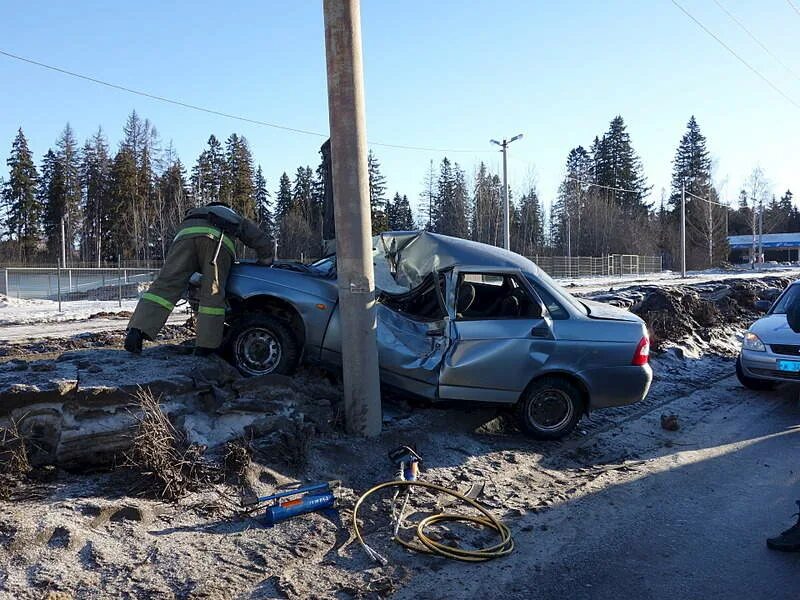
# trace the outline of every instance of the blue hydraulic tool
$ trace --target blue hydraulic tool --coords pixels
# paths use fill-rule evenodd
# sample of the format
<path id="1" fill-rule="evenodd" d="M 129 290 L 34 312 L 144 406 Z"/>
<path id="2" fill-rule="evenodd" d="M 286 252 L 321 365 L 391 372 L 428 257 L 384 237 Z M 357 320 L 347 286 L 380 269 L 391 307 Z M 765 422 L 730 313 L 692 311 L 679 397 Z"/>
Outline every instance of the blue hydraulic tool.
<path id="1" fill-rule="evenodd" d="M 269 496 L 245 498 L 241 501 L 243 506 L 251 506 L 264 503 L 272 503 L 266 508 L 265 515 L 266 524 L 270 526 L 301 514 L 333 508 L 335 504 L 333 489 L 341 483 L 337 480 L 324 482 L 306 485 L 278 492 Z"/>

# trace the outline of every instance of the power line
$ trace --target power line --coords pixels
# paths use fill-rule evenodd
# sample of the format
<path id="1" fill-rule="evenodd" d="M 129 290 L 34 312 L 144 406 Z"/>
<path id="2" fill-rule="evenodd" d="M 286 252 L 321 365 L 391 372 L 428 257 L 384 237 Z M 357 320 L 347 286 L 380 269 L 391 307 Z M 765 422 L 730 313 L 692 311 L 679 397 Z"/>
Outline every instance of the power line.
<path id="1" fill-rule="evenodd" d="M 717 6 L 731 18 L 742 30 L 779 64 L 793 75 L 796 79 L 800 80 L 800 76 L 793 69 L 787 65 L 777 56 L 771 51 L 738 19 L 719 2 L 719 0 L 713 0 Z"/>
<path id="2" fill-rule="evenodd" d="M 597 187 L 613 191 L 619 191 L 629 193 L 641 193 L 641 190 L 634 190 L 615 187 L 602 185 L 596 183 L 578 179 L 570 176 L 566 176 L 565 179 L 566 179 L 579 183 L 590 186 Z"/>
<path id="3" fill-rule="evenodd" d="M 800 16 L 800 9 L 791 1 L 793 0 L 787 0 L 787 2 L 792 9 Z"/>
<path id="4" fill-rule="evenodd" d="M 699 200 L 705 201 L 706 203 L 719 206 L 725 208 L 730 208 L 730 206 L 717 202 L 710 200 L 710 199 L 698 196 L 684 189 L 685 194 Z"/>
<path id="5" fill-rule="evenodd" d="M 0 49 L 0 55 L 45 69 L 121 91 L 165 103 L 196 111 L 256 125 L 277 129 L 294 133 L 314 136 L 328 139 L 328 134 L 279 124 L 246 117 L 209 108 L 143 91 L 110 82 L 91 76 L 79 73 L 41 62 Z M 443 148 L 428 147 L 376 142 L 368 142 L 373 146 L 418 151 L 452 153 L 485 153 L 491 150 L 478 150 Z"/>
<path id="6" fill-rule="evenodd" d="M 785 99 L 800 110 L 800 104 L 793 99 L 776 86 L 773 82 L 763 75 L 746 61 L 729 46 L 711 31 L 681 5 L 675 0 L 670 1 L 685 14 L 689 18 L 693 21 L 705 32 L 715 40 L 746 67 Z"/>

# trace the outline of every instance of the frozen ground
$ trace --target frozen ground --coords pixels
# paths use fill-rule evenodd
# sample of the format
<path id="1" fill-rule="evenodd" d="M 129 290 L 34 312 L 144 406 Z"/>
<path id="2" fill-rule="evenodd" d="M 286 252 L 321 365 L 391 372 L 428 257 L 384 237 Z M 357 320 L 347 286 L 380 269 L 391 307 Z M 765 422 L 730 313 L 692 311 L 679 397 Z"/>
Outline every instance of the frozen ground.
<path id="1" fill-rule="evenodd" d="M 800 586 L 800 556 L 766 552 L 763 539 L 789 526 L 800 484 L 796 460 L 800 447 L 798 391 L 790 386 L 772 394 L 747 392 L 734 380 L 732 355 L 744 322 L 738 299 L 730 313 L 714 314 L 700 327 L 693 314 L 674 314 L 677 338 L 661 340 L 668 351 L 654 358 L 655 381 L 647 399 L 636 405 L 595 412 L 568 438 L 556 443 L 533 442 L 516 431 L 505 414 L 490 409 L 419 408 L 400 398 L 385 398 L 383 434 L 377 440 L 361 440 L 341 434 L 336 416 L 338 388 L 322 385 L 309 395 L 317 399 L 305 466 L 288 466 L 273 449 L 257 453 L 244 479 L 249 489 L 268 494 L 287 481 L 341 479 L 338 516 L 319 513 L 301 516 L 268 529 L 258 515 L 236 515 L 237 486 L 229 484 L 188 495 L 178 503 L 164 503 L 131 494 L 134 482 L 124 470 L 91 475 L 50 472 L 46 481 L 23 487 L 13 502 L 0 503 L 0 598 L 40 598 L 59 591 L 67 598 L 460 598 L 661 598 L 794 599 Z M 386 498 L 363 509 L 365 536 L 390 562 L 384 568 L 370 561 L 353 538 L 351 523 L 353 502 L 365 489 L 395 476 L 386 451 L 413 442 L 425 459 L 422 479 L 463 490 L 472 482 L 486 483 L 481 501 L 510 526 L 517 547 L 511 556 L 485 564 L 468 565 L 404 551 L 389 539 Z M 667 312 L 675 305 L 702 306 L 701 293 L 719 296 L 721 283 L 694 288 L 682 287 L 657 294 Z M 660 427 L 661 414 L 676 414 L 680 429 L 668 432 Z M 439 533 L 451 541 L 475 534 L 454 526 Z M 433 500 L 420 493 L 413 508 L 427 514 L 433 507 Z M 643 292 L 631 286 L 616 298 L 637 300 Z M 732 278 L 729 272 L 692 280 L 693 284 Z M 280 398 L 255 389 L 252 398 L 280 402 Z M 777 273 L 787 279 L 798 276 L 797 270 Z"/>
<path id="2" fill-rule="evenodd" d="M 800 277 L 800 267 L 778 266 L 764 266 L 760 270 L 738 269 L 712 269 L 700 271 L 688 271 L 686 280 L 682 279 L 679 272 L 667 271 L 643 275 L 630 275 L 610 277 L 597 277 L 563 278 L 557 281 L 571 292 L 588 293 L 607 290 L 611 288 L 617 289 L 635 285 L 679 285 L 687 283 L 699 283 L 712 282 L 727 279 L 756 279 L 771 275 L 780 275 L 795 278 Z"/>
<path id="3" fill-rule="evenodd" d="M 124 329 L 137 301 L 133 299 L 124 299 L 121 307 L 118 301 L 79 301 L 63 302 L 59 312 L 57 302 L 48 300 L 10 298 L 0 294 L 0 342 L 15 342 L 23 340 L 65 338 L 82 334 L 110 331 Z M 170 317 L 168 323 L 174 324 L 187 320 L 188 314 L 186 307 L 178 307 Z"/>
<path id="4" fill-rule="evenodd" d="M 81 321 L 99 313 L 108 314 L 134 310 L 136 303 L 136 299 L 124 299 L 121 304 L 117 301 L 78 301 L 62 302 L 60 312 L 58 302 L 49 300 L 35 299 L 20 299 L 0 295 L 0 327 L 11 325 L 46 323 L 61 323 L 67 321 Z"/>

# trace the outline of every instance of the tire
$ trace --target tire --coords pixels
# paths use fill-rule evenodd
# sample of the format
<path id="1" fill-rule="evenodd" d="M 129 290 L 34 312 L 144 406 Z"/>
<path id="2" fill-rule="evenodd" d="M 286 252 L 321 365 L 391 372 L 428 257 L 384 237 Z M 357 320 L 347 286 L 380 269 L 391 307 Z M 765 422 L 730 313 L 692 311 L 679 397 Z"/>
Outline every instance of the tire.
<path id="1" fill-rule="evenodd" d="M 226 356 L 235 367 L 245 376 L 254 376 L 271 374 L 292 375 L 297 367 L 301 353 L 301 347 L 291 329 L 286 322 L 268 314 L 256 314 L 243 317 L 231 324 L 226 344 Z"/>
<path id="2" fill-rule="evenodd" d="M 744 374 L 741 364 L 741 356 L 738 356 L 736 362 L 736 374 L 739 381 L 745 388 L 756 391 L 766 391 L 773 390 L 776 384 L 777 383 L 770 380 L 759 379 L 751 377 Z"/>
<path id="3" fill-rule="evenodd" d="M 517 414 L 522 431 L 535 439 L 546 440 L 557 440 L 567 435 L 575 428 L 581 417 L 584 409 L 584 400 L 582 392 L 573 384 L 565 379 L 557 377 L 546 377 L 532 383 L 517 404 Z"/>

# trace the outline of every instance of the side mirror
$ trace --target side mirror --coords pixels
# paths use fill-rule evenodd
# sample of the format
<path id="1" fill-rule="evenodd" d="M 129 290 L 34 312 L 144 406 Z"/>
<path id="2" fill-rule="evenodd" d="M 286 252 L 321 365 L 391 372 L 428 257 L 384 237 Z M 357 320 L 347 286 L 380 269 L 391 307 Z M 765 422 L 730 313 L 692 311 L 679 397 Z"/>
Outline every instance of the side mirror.
<path id="1" fill-rule="evenodd" d="M 755 309 L 761 312 L 766 313 L 770 308 L 772 304 L 769 300 L 757 300 L 754 304 Z"/>

